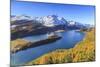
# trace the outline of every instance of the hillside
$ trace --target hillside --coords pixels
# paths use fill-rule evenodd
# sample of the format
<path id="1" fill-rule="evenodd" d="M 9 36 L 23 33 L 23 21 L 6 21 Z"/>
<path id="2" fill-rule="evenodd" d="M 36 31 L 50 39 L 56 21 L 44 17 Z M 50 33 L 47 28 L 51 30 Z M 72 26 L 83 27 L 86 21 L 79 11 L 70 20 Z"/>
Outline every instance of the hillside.
<path id="1" fill-rule="evenodd" d="M 93 29 L 90 31 L 85 32 L 86 34 L 85 38 L 83 39 L 84 40 L 78 43 L 77 44 L 74 48 L 66 49 L 58 49 L 49 53 L 46 54 L 28 63 L 27 64 L 27 65 L 31 65 L 44 64 L 52 64 L 63 63 L 78 62 L 84 62 L 91 61 L 95 61 L 95 30 Z"/>

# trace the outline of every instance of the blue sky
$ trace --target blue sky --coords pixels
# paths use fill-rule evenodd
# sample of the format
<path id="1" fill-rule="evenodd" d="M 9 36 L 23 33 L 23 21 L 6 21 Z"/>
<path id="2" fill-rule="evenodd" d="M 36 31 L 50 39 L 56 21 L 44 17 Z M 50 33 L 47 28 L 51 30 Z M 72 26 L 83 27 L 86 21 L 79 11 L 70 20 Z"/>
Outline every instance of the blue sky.
<path id="1" fill-rule="evenodd" d="M 11 15 L 23 15 L 24 14 L 29 16 L 40 17 L 50 15 L 56 14 L 57 15 L 60 17 L 63 17 L 67 20 L 71 20 L 79 22 L 85 24 L 94 24 L 95 22 L 93 21 L 95 21 L 94 17 L 95 19 L 95 7 L 93 6 L 79 5 L 64 4 L 56 4 L 44 3 L 30 2 L 26 2 L 12 1 L 11 4 Z"/>

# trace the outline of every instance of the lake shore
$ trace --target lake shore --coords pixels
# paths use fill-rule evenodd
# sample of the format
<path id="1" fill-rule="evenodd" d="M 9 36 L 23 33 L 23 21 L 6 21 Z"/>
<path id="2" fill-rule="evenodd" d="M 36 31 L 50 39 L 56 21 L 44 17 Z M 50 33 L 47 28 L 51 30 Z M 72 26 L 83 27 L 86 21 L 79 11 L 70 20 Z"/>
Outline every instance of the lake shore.
<path id="1" fill-rule="evenodd" d="M 95 61 L 95 31 L 93 28 L 91 31 L 87 31 L 86 34 L 85 38 L 80 42 L 76 44 L 78 45 L 74 45 L 76 46 L 74 48 L 66 49 L 58 49 L 54 51 L 51 52 L 39 57 L 39 58 L 36 59 L 31 61 L 25 65 L 31 65 L 46 64 L 52 64 L 63 63 L 78 62 L 94 61 Z"/>
<path id="2" fill-rule="evenodd" d="M 12 53 L 16 53 L 16 52 L 24 50 L 35 47 L 43 45 L 50 43 L 52 43 L 62 38 L 59 36 L 53 36 L 51 37 L 50 37 L 46 39 L 41 40 L 34 42 L 29 42 L 25 40 L 21 39 L 17 39 L 11 42 L 12 46 L 11 47 L 11 51 Z"/>

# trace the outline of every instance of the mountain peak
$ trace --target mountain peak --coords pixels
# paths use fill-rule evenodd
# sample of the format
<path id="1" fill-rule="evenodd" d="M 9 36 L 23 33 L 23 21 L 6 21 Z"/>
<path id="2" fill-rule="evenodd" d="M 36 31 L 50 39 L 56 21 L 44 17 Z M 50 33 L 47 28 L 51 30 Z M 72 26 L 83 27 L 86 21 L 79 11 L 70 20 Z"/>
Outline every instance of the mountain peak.
<path id="1" fill-rule="evenodd" d="M 65 22 L 64 18 L 61 18 L 56 15 L 50 15 L 43 17 L 44 25 L 48 27 L 55 26 L 56 25 L 60 25 L 65 24 Z"/>

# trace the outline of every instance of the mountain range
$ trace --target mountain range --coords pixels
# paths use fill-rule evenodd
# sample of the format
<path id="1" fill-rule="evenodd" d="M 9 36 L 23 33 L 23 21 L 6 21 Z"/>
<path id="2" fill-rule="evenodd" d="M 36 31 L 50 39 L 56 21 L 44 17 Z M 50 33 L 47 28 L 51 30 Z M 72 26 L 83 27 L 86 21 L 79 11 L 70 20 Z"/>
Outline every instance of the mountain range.
<path id="1" fill-rule="evenodd" d="M 42 17 L 33 17 L 24 15 L 18 16 L 12 15 L 11 17 L 11 21 L 16 23 L 17 21 L 17 24 L 20 23 L 31 21 L 37 21 L 35 22 L 40 23 L 47 27 L 50 27 L 60 25 L 74 26 L 76 25 L 77 26 L 82 26 L 80 27 L 84 26 L 84 25 L 78 22 L 72 21 L 68 21 L 64 18 L 63 17 L 59 17 L 56 15 L 50 15 Z"/>
<path id="2" fill-rule="evenodd" d="M 82 29 L 87 29 L 91 27 L 91 25 L 89 24 L 82 24 L 78 22 L 74 21 L 71 20 L 71 21 L 66 20 L 64 17 L 60 17 L 56 15 L 50 15 L 42 17 L 34 17 L 23 15 L 18 16 L 12 15 L 11 18 L 11 32 L 12 30 L 11 34 L 11 36 L 12 34 L 11 39 L 15 39 L 21 37 L 29 36 L 30 34 L 30 36 L 33 35 L 45 34 L 46 33 L 55 31 L 60 30 L 72 30 L 75 29 L 73 30 Z"/>

